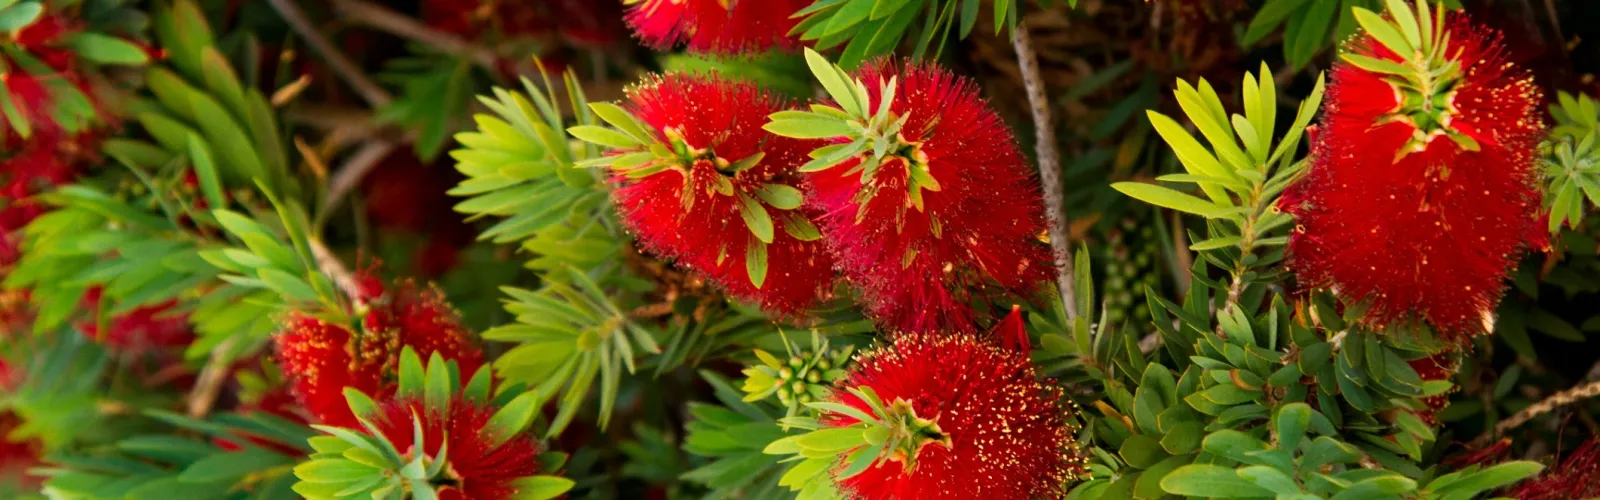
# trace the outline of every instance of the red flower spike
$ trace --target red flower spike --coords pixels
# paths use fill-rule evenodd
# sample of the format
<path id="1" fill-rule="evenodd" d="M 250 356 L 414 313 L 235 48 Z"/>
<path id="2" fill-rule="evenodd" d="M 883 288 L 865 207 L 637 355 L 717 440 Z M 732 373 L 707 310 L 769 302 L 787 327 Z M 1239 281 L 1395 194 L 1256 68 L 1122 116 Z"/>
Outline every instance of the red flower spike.
<path id="1" fill-rule="evenodd" d="M 1575 451 L 1568 454 L 1559 466 L 1547 470 L 1544 474 L 1518 485 L 1502 495 L 1520 500 L 1565 500 L 1594 498 L 1600 495 L 1600 439 L 1591 439 Z"/>
<path id="2" fill-rule="evenodd" d="M 377 400 L 388 398 L 395 392 L 399 357 L 405 347 L 411 347 L 425 360 L 435 353 L 458 364 L 461 373 L 474 374 L 483 364 L 483 354 L 470 332 L 460 325 L 458 314 L 445 301 L 441 292 L 434 288 L 420 289 L 408 280 L 391 293 L 376 295 L 368 305 L 370 309 L 362 322 L 362 334 L 357 338 L 346 328 L 297 313 L 292 315 L 277 341 L 278 360 L 291 384 L 292 393 L 320 423 L 344 427 L 360 428 L 343 395 L 344 387 L 353 387 Z M 357 279 L 365 283 L 372 281 L 363 273 Z"/>
<path id="3" fill-rule="evenodd" d="M 1449 354 L 1439 354 L 1425 358 L 1408 361 L 1409 365 L 1416 371 L 1423 382 L 1442 380 L 1447 380 L 1454 376 L 1458 368 Z M 1449 393 L 1423 397 L 1422 401 L 1428 409 L 1415 412 L 1429 425 L 1438 425 L 1438 415 L 1449 403 Z"/>
<path id="4" fill-rule="evenodd" d="M 868 65 L 854 76 L 867 84 L 871 110 L 880 107 L 881 83 L 898 76 L 898 86 L 890 111 L 905 120 L 899 140 L 909 152 L 890 156 L 870 175 L 855 169 L 863 160 L 852 159 L 808 176 L 812 205 L 823 213 L 818 221 L 847 278 L 862 289 L 868 310 L 892 329 L 907 331 L 944 330 L 976 332 L 976 320 L 969 304 L 975 299 L 993 299 L 991 284 L 1021 295 L 1036 294 L 1039 282 L 1051 280 L 1053 261 L 1049 248 L 1038 239 L 1047 227 L 1040 190 L 1010 130 L 986 104 L 973 83 L 934 66 L 899 66 L 882 61 Z M 912 163 L 921 164 L 936 184 L 909 187 Z M 917 209 L 912 190 L 920 190 L 921 209 Z"/>
<path id="5" fill-rule="evenodd" d="M 833 261 L 819 241 L 798 239 L 793 231 L 802 226 L 815 231 L 809 212 L 792 206 L 782 210 L 761 193 L 775 185 L 796 193 L 801 180 L 795 170 L 807 161 L 810 143 L 773 135 L 762 129 L 769 114 L 785 109 L 783 102 L 751 84 L 690 75 L 667 75 L 649 80 L 630 91 L 627 108 L 673 151 L 673 156 L 654 160 L 668 168 L 636 179 L 625 173 L 615 177 L 620 186 L 613 193 L 624 222 L 647 251 L 675 260 L 679 265 L 697 271 L 735 297 L 759 303 L 763 308 L 782 314 L 796 313 L 816 303 L 832 287 Z M 765 244 L 768 268 L 758 287 L 747 262 L 750 245 L 761 243 L 744 217 L 744 200 L 758 204 L 771 221 L 772 242 Z M 743 160 L 759 157 L 755 164 L 733 173 Z"/>
<path id="6" fill-rule="evenodd" d="M 1020 353 L 972 335 L 919 333 L 899 335 L 890 346 L 863 353 L 841 387 L 869 387 L 889 406 L 908 405 L 917 418 L 930 421 L 928 426 L 945 437 L 917 446 L 908 468 L 905 458 L 893 458 L 837 483 L 839 487 L 860 499 L 1012 499 L 1057 497 L 1065 481 L 1083 471 L 1083 459 L 1076 453 L 1072 426 L 1068 424 L 1069 409 L 1060 405 L 1061 389 L 1037 379 L 1032 364 Z M 834 400 L 871 414 L 874 409 L 855 395 L 839 389 Z M 822 420 L 832 426 L 849 426 L 859 422 L 846 414 L 830 413 Z"/>
<path id="7" fill-rule="evenodd" d="M 810 4 L 809 0 L 630 0 L 634 5 L 627 14 L 625 20 L 643 42 L 655 50 L 669 50 L 683 42 L 689 52 L 722 54 L 759 52 L 771 49 L 792 50 L 799 46 L 798 40 L 788 34 L 800 21 L 789 16 Z"/>
<path id="8" fill-rule="evenodd" d="M 1013 305 L 1011 313 L 994 329 L 993 335 L 999 339 L 1001 344 L 1005 349 L 1018 351 L 1025 357 L 1031 354 L 1031 340 L 1027 330 L 1023 311 L 1020 305 Z"/>
<path id="9" fill-rule="evenodd" d="M 448 463 L 444 473 L 454 484 L 438 491 L 440 499 L 479 500 L 507 500 L 519 497 L 517 480 L 540 473 L 538 456 L 541 451 L 538 441 L 526 433 L 496 445 L 486 428 L 496 408 L 458 398 L 450 401 L 448 409 L 428 409 L 421 400 L 411 399 L 384 401 L 377 407 L 373 422 L 384 438 L 403 454 L 410 456 L 418 451 L 415 447 L 413 431 L 413 417 L 421 420 L 424 441 L 421 452 L 435 458 L 443 446 Z"/>
<path id="10" fill-rule="evenodd" d="M 1299 220 L 1288 247 L 1293 257 L 1290 266 L 1304 285 L 1330 288 L 1342 296 L 1372 303 L 1366 320 L 1375 326 L 1409 318 L 1425 319 L 1447 338 L 1458 340 L 1492 330 L 1493 315 L 1508 273 L 1526 246 L 1542 241 L 1545 230 L 1539 223 L 1540 192 L 1535 183 L 1536 144 L 1543 136 L 1539 89 L 1506 59 L 1498 35 L 1471 25 L 1457 13 L 1451 13 L 1443 28 L 1448 42 L 1435 64 L 1459 63 L 1452 79 L 1439 79 L 1431 102 L 1414 94 L 1404 99 L 1389 77 L 1342 60 L 1333 67 L 1321 125 L 1313 141 L 1308 175 L 1287 191 L 1279 205 Z M 1346 50 L 1354 55 L 1401 63 L 1401 57 L 1368 35 L 1351 40 Z"/>

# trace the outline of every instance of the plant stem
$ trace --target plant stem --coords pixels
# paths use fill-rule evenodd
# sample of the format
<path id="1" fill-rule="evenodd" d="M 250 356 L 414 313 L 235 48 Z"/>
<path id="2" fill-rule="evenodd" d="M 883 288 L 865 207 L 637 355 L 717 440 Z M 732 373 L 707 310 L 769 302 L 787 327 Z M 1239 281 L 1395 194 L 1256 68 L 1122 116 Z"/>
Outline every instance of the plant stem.
<path id="1" fill-rule="evenodd" d="M 1036 154 L 1043 194 L 1050 221 L 1049 234 L 1058 273 L 1057 283 L 1068 322 L 1075 320 L 1080 313 L 1077 309 L 1074 270 L 1069 234 L 1070 219 L 1065 204 L 1065 196 L 1061 176 L 1060 156 L 1056 148 L 1056 141 L 1049 103 L 1040 74 L 1037 55 L 1031 45 L 1031 39 L 1025 22 L 1019 22 L 1013 33 L 1013 42 L 1032 114 L 1036 135 Z"/>
<path id="2" fill-rule="evenodd" d="M 1539 416 L 1560 408 L 1595 396 L 1600 395 L 1600 381 L 1595 381 L 1582 384 L 1555 394 L 1527 408 L 1500 422 L 1494 427 L 1493 432 L 1479 437 L 1478 442 L 1486 442 L 1494 436 L 1499 436 Z"/>
<path id="3" fill-rule="evenodd" d="M 313 49 L 326 60 L 329 66 L 371 106 L 375 108 L 384 107 L 392 101 L 392 96 L 379 86 L 332 44 L 327 38 L 317 31 L 301 9 L 291 0 L 268 0 L 292 28 L 304 38 Z"/>
<path id="4" fill-rule="evenodd" d="M 343 17 L 353 22 L 368 26 L 427 46 L 431 48 L 462 57 L 478 65 L 491 70 L 496 70 L 497 56 L 493 50 L 476 44 L 450 33 L 438 31 L 408 16 L 396 12 L 380 5 L 362 0 L 334 0 L 334 7 Z"/>

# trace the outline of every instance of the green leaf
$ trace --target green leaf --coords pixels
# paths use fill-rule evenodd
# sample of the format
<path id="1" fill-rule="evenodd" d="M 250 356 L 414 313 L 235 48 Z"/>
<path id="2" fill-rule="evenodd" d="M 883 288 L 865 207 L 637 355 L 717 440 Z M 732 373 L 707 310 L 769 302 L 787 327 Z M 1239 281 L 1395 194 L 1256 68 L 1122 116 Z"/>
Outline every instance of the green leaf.
<path id="1" fill-rule="evenodd" d="M 763 184 L 756 192 L 761 199 L 774 208 L 781 210 L 792 210 L 797 208 L 803 203 L 803 193 L 798 189 L 788 185 L 776 183 Z"/>
<path id="2" fill-rule="evenodd" d="M 1135 434 L 1128 437 L 1119 448 L 1118 453 L 1130 466 L 1143 469 L 1148 468 L 1169 457 L 1169 455 L 1159 442 L 1154 438 L 1145 434 Z"/>
<path id="3" fill-rule="evenodd" d="M 1543 465 L 1530 461 L 1512 461 L 1499 464 L 1466 476 L 1459 480 L 1441 488 L 1436 492 L 1442 496 L 1446 494 L 1467 498 L 1483 492 L 1511 484 L 1534 475 L 1543 469 Z"/>
<path id="4" fill-rule="evenodd" d="M 862 117 L 867 116 L 866 103 L 856 101 L 852 88 L 853 84 L 846 75 L 819 53 L 807 47 L 803 53 L 808 66 L 830 97 L 837 101 L 842 109 L 853 116 Z"/>
<path id="5" fill-rule="evenodd" d="M 758 200 L 743 193 L 739 193 L 738 197 L 741 203 L 740 208 L 740 214 L 752 234 L 763 243 L 772 243 L 774 236 L 773 221 L 765 208 Z"/>
<path id="6" fill-rule="evenodd" d="M 1252 482 L 1240 477 L 1232 468 L 1209 464 L 1191 464 L 1179 468 L 1170 473 L 1161 480 L 1162 489 L 1171 494 L 1200 497 L 1223 498 L 1266 497 L 1274 495 L 1271 491 L 1260 487 Z"/>
<path id="7" fill-rule="evenodd" d="M 857 427 L 847 427 L 845 428 L 832 428 L 816 430 L 798 437 L 794 442 L 804 449 L 820 452 L 842 452 L 866 444 L 864 429 Z"/>
<path id="8" fill-rule="evenodd" d="M 188 134 L 187 140 L 188 154 L 202 192 L 209 206 L 213 208 L 222 208 L 227 206 L 227 199 L 224 195 L 219 173 L 215 166 L 209 148 L 197 134 Z"/>
<path id="9" fill-rule="evenodd" d="M 855 130 L 850 126 L 850 122 L 844 120 L 821 118 L 812 118 L 810 119 L 782 119 L 774 120 L 764 125 L 763 129 L 769 132 L 780 136 L 801 139 L 826 139 L 830 138 L 852 136 L 856 134 Z"/>
<path id="10" fill-rule="evenodd" d="M 1372 11 L 1359 7 L 1353 7 L 1353 13 L 1360 26 L 1381 43 L 1397 54 L 1408 55 L 1413 53 L 1416 49 L 1407 41 L 1406 37 L 1400 34 L 1391 23 Z"/>
<path id="11" fill-rule="evenodd" d="M 580 125 L 567 128 L 568 133 L 574 137 L 587 142 L 616 149 L 630 149 L 639 147 L 643 145 L 640 141 L 626 134 L 604 127 L 588 125 Z"/>
<path id="12" fill-rule="evenodd" d="M 589 108 L 605 122 L 630 136 L 640 143 L 649 143 L 655 141 L 655 136 L 651 133 L 648 125 L 639 120 L 621 107 L 610 103 L 598 102 L 589 104 Z"/>
<path id="13" fill-rule="evenodd" d="M 753 285 L 759 290 L 764 283 L 769 268 L 768 257 L 767 244 L 757 241 L 753 241 L 747 244 L 746 253 L 746 264 L 747 272 Z"/>
<path id="14" fill-rule="evenodd" d="M 533 390 L 519 395 L 496 412 L 485 425 L 486 434 L 494 445 L 503 443 L 520 434 L 528 427 L 539 408 L 543 403 L 543 398 Z"/>
<path id="15" fill-rule="evenodd" d="M 1304 437 L 1306 429 L 1310 424 L 1313 411 L 1308 404 L 1296 402 L 1285 405 L 1280 409 L 1277 416 L 1273 421 L 1279 448 L 1291 450 L 1297 449 L 1300 441 Z"/>
<path id="16" fill-rule="evenodd" d="M 449 369 L 440 352 L 434 351 L 430 357 L 425 372 L 424 402 L 427 408 L 438 410 L 446 408 L 449 404 L 453 390 Z"/>
<path id="17" fill-rule="evenodd" d="M 570 490 L 576 484 L 572 480 L 557 476 L 533 476 L 520 479 L 515 482 L 518 500 L 548 500 L 558 497 Z"/>
<path id="18" fill-rule="evenodd" d="M 1114 189 L 1136 199 L 1154 205 L 1209 218 L 1221 217 L 1225 209 L 1204 200 L 1167 188 L 1152 184 L 1137 182 L 1119 182 L 1112 185 Z"/>
<path id="19" fill-rule="evenodd" d="M 43 5 L 36 1 L 25 1 L 0 10 L 0 31 L 15 32 L 31 24 L 40 16 L 44 9 Z"/>
<path id="20" fill-rule="evenodd" d="M 87 60 L 101 64 L 124 64 L 131 65 L 144 64 L 148 62 L 148 54 L 133 43 L 117 38 L 93 32 L 81 32 L 71 37 L 69 43 L 75 52 Z"/>
<path id="21" fill-rule="evenodd" d="M 293 463 L 294 459 L 282 454 L 255 447 L 248 447 L 240 451 L 216 453 L 189 464 L 178 477 L 179 481 L 187 483 L 203 483 L 216 481 L 233 480 L 274 467 Z"/>

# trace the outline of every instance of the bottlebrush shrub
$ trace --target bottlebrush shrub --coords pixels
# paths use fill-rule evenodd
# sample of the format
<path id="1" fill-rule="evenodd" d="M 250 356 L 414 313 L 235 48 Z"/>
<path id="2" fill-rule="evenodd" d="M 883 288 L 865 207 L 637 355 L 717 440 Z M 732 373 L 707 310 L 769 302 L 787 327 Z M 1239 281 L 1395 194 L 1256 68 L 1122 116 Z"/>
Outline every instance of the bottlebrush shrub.
<path id="1" fill-rule="evenodd" d="M 1393 22 L 1363 9 L 1356 12 L 1364 33 L 1346 44 L 1336 64 L 1322 122 L 1315 136 L 1308 175 L 1287 192 L 1279 204 L 1300 223 L 1290 242 L 1291 266 L 1303 285 L 1331 288 L 1347 300 L 1368 302 L 1370 325 L 1382 325 L 1412 317 L 1424 319 L 1448 337 L 1458 339 L 1493 330 L 1495 308 L 1509 271 L 1525 248 L 1544 246 L 1546 229 L 1539 225 L 1540 192 L 1535 183 L 1536 148 L 1544 128 L 1539 112 L 1541 93 L 1530 78 L 1507 60 L 1498 35 L 1469 23 L 1462 15 L 1429 9 L 1428 2 L 1419 2 L 1416 12 L 1392 10 Z"/>
<path id="2" fill-rule="evenodd" d="M 434 353 L 425 367 L 416 351 L 408 347 L 400 355 L 399 385 L 394 397 L 377 402 L 359 390 L 347 389 L 348 407 L 360 424 L 349 428 L 316 426 L 330 436 L 313 437 L 309 441 L 315 451 L 310 460 L 296 466 L 294 491 L 312 500 L 352 498 L 431 498 L 461 500 L 551 499 L 572 488 L 572 480 L 539 473 L 559 468 L 565 457 L 559 454 L 541 455 L 544 447 L 528 429 L 543 399 L 534 392 L 505 391 L 491 400 L 492 382 L 488 369 L 463 372 L 459 366 Z M 461 378 L 470 372 L 468 380 L 464 385 Z"/>
<path id="3" fill-rule="evenodd" d="M 603 103 L 590 104 L 596 113 L 617 130 L 591 126 L 575 126 L 568 130 L 579 138 L 612 148 L 614 155 L 588 162 L 583 166 L 608 166 L 615 172 L 613 197 L 622 219 L 644 248 L 706 276 L 734 296 L 759 303 L 763 308 L 782 314 L 796 313 L 812 305 L 831 288 L 833 262 L 820 240 L 821 236 L 810 218 L 818 214 L 803 208 L 798 170 L 811 146 L 805 141 L 774 135 L 762 129 L 768 115 L 788 107 L 778 98 L 748 83 L 707 76 L 671 74 L 649 78 L 632 89 L 625 108 Z"/>
<path id="4" fill-rule="evenodd" d="M 690 52 L 721 54 L 761 52 L 772 49 L 791 50 L 799 44 L 789 33 L 798 22 L 790 16 L 809 4 L 804 0 L 627 0 L 623 4 L 632 6 L 624 18 L 642 42 L 658 50 L 666 50 L 683 43 Z"/>
<path id="5" fill-rule="evenodd" d="M 1037 378 L 1033 365 L 1020 350 L 1003 348 L 998 341 L 964 333 L 900 333 L 886 346 L 863 352 L 828 401 L 807 405 L 821 411 L 819 418 L 787 418 L 785 424 L 814 431 L 772 442 L 765 453 L 808 457 L 788 471 L 780 483 L 803 492 L 831 484 L 852 498 L 875 499 L 924 498 L 1038 498 L 1059 495 L 1064 484 L 1082 472 L 1083 459 L 1074 442 L 1073 409 L 1061 404 L 1061 389 Z"/>
<path id="6" fill-rule="evenodd" d="M 344 400 L 344 389 L 353 388 L 376 398 L 386 398 L 395 392 L 394 382 L 402 349 L 412 349 L 427 355 L 439 354 L 468 371 L 476 371 L 482 364 L 482 353 L 471 333 L 461 326 L 459 317 L 436 288 L 419 289 L 413 282 L 402 282 L 388 294 L 370 277 L 364 279 L 369 296 L 357 298 L 367 306 L 358 329 L 353 330 L 303 312 L 290 312 L 276 341 L 277 359 L 290 379 L 293 395 L 321 423 L 339 426 L 355 426 L 357 421 Z"/>
<path id="7" fill-rule="evenodd" d="M 1039 238 L 1046 226 L 1040 191 L 1009 130 L 979 96 L 975 85 L 937 67 L 879 61 L 850 76 L 809 49 L 806 60 L 834 102 L 812 105 L 810 111 L 775 112 L 766 128 L 777 135 L 799 139 L 825 139 L 833 143 L 810 152 L 813 160 L 798 169 L 807 174 L 808 204 L 820 213 L 818 223 L 845 276 L 860 289 L 865 306 L 890 330 L 919 331 L 938 330 L 975 331 L 978 320 L 970 304 L 998 300 L 1000 289 L 1031 297 L 1039 293 L 1038 284 L 1053 277 L 1051 252 Z"/>
<path id="8" fill-rule="evenodd" d="M 851 346 L 835 349 L 829 347 L 830 342 L 813 330 L 811 341 L 813 351 L 805 351 L 785 340 L 784 345 L 788 356 L 786 360 L 782 360 L 760 348 L 753 350 L 761 364 L 748 367 L 741 372 L 747 377 L 741 389 L 746 393 L 744 401 L 758 401 L 776 394 L 779 403 L 787 409 L 786 416 L 793 416 L 803 408 L 805 404 L 824 399 L 829 395 L 835 382 L 844 376 L 855 347 Z"/>

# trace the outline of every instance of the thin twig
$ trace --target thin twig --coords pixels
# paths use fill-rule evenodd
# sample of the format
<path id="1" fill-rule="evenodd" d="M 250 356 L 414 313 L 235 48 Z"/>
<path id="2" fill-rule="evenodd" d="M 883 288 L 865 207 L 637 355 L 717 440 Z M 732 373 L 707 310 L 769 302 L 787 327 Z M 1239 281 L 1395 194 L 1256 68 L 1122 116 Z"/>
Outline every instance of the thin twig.
<path id="1" fill-rule="evenodd" d="M 1507 432 L 1537 417 L 1557 409 L 1595 396 L 1600 395 L 1600 381 L 1586 383 L 1555 394 L 1529 407 L 1498 423 L 1491 434 L 1480 436 L 1477 441 L 1486 443 L 1495 436 L 1503 435 Z"/>
<path id="2" fill-rule="evenodd" d="M 1043 193 L 1050 219 L 1049 234 L 1058 272 L 1058 288 L 1063 301 L 1067 319 L 1071 321 L 1078 317 L 1073 264 L 1068 229 L 1070 225 L 1069 215 L 1066 209 L 1061 175 L 1060 158 L 1057 148 L 1050 107 L 1040 75 L 1037 55 L 1032 47 L 1030 36 L 1025 23 L 1019 23 L 1013 34 L 1013 42 L 1031 110 L 1036 132 L 1036 154 Z"/>
<path id="3" fill-rule="evenodd" d="M 399 145 L 395 142 L 385 139 L 373 139 L 367 141 L 353 154 L 348 158 L 330 181 L 328 190 L 322 201 L 320 212 L 324 214 L 332 213 L 349 193 L 386 157 Z"/>
<path id="4" fill-rule="evenodd" d="M 313 49 L 318 52 L 331 68 L 369 104 L 375 108 L 384 107 L 392 101 L 392 97 L 369 77 L 314 27 L 301 9 L 291 0 L 268 0 L 292 28 L 304 38 Z"/>
<path id="5" fill-rule="evenodd" d="M 344 18 L 352 22 L 362 24 L 403 38 L 415 41 L 437 50 L 463 57 L 478 65 L 492 70 L 496 68 L 498 58 L 494 51 L 452 34 L 436 30 L 410 17 L 379 5 L 362 0 L 334 0 L 334 7 Z"/>
<path id="6" fill-rule="evenodd" d="M 196 381 L 187 398 L 187 410 L 189 417 L 198 419 L 205 416 L 210 412 L 221 392 L 222 387 L 226 381 L 231 362 L 229 355 L 237 341 L 237 337 L 229 337 L 214 347 L 207 362 L 202 369 Z"/>
<path id="7" fill-rule="evenodd" d="M 364 295 L 360 286 L 352 274 L 337 257 L 326 246 L 319 238 L 309 238 L 308 243 L 320 272 L 329 277 L 345 294 L 352 302 L 353 308 L 358 311 L 365 309 Z"/>

